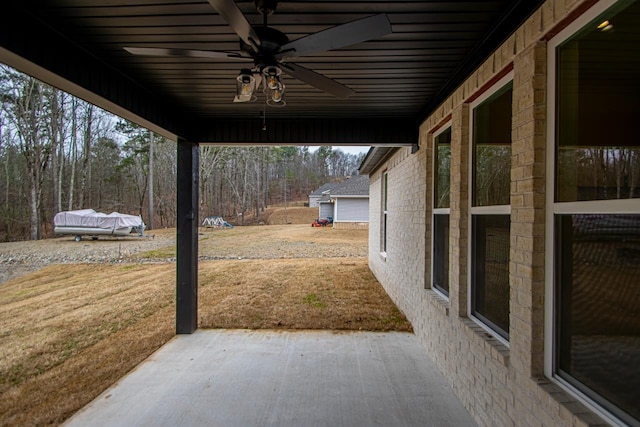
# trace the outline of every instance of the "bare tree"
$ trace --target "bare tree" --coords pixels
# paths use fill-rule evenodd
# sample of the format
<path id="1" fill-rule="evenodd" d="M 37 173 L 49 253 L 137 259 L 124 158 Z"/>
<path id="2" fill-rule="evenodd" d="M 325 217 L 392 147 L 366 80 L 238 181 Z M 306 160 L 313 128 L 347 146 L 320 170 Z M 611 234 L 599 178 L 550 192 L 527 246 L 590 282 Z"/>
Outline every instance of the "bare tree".
<path id="1" fill-rule="evenodd" d="M 40 228 L 42 192 L 42 185 L 44 178 L 44 174 L 51 152 L 51 142 L 47 137 L 44 125 L 48 109 L 47 100 L 47 92 L 51 92 L 51 88 L 26 75 L 6 70 L 6 79 L 3 88 L 3 104 L 4 108 L 17 131 L 19 149 L 26 161 L 29 186 L 29 220 L 30 238 L 34 240 L 40 238 Z"/>
<path id="2" fill-rule="evenodd" d="M 86 184 L 91 182 L 91 167 L 90 158 L 93 126 L 94 114 L 94 106 L 91 104 L 86 104 L 85 107 L 83 144 L 81 168 L 81 178 L 79 196 L 79 207 L 84 208 L 86 203 L 91 203 L 90 194 Z"/>
<path id="3" fill-rule="evenodd" d="M 78 157 L 77 136 L 77 114 L 76 114 L 78 102 L 77 98 L 73 98 L 72 101 L 71 113 L 72 117 L 71 122 L 71 136 L 70 159 L 71 168 L 68 189 L 68 210 L 72 210 L 74 205 L 73 206 L 75 192 L 76 166 Z"/>
<path id="4" fill-rule="evenodd" d="M 175 226 L 176 217 L 176 144 L 133 124 L 112 116 L 97 107 L 41 83 L 8 67 L 0 65 L 0 101 L 3 107 L 0 122 L 0 162 L 3 168 L 0 190 L 2 196 L 0 239 L 37 238 L 49 230 L 49 217 L 66 207 L 70 210 L 88 207 L 144 214 L 148 226 L 153 227 L 156 219 L 165 227 Z M 338 176 L 355 174 L 361 159 L 326 146 L 312 152 L 308 147 L 203 147 L 200 156 L 202 216 L 209 214 L 224 215 L 242 214 L 243 220 L 253 212 L 257 218 L 270 204 L 301 200 L 320 185 Z M 638 179 L 638 170 L 623 165 L 624 170 L 618 170 L 619 188 L 629 179 L 632 193 Z M 111 135 L 110 131 L 118 131 L 126 140 Z"/>

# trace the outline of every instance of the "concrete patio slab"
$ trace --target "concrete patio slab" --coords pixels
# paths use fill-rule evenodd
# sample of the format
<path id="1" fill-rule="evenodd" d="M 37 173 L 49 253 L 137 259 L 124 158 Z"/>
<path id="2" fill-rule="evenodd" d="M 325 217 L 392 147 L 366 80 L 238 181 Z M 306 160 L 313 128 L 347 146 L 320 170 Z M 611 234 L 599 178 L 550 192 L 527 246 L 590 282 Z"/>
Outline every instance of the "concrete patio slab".
<path id="1" fill-rule="evenodd" d="M 306 331 L 199 330 L 191 335 L 178 335 L 129 374 L 68 420 L 66 427 L 109 426 L 276 426 L 281 427 L 334 426 L 476 426 L 474 422 L 452 391 L 447 382 L 427 356 L 414 335 L 405 333 Z"/>

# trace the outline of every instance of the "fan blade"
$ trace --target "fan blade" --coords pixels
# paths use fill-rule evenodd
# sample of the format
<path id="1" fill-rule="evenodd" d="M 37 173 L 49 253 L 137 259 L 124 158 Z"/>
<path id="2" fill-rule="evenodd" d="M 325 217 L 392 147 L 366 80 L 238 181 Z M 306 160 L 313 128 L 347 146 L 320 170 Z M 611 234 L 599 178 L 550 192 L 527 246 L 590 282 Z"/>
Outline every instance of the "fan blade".
<path id="1" fill-rule="evenodd" d="M 258 51 L 261 44 L 261 41 L 240 9 L 239 9 L 234 0 L 209 0 L 209 2 L 223 18 L 238 36 L 247 44 L 253 47 L 256 52 Z"/>
<path id="2" fill-rule="evenodd" d="M 384 36 L 392 32 L 391 24 L 386 14 L 373 15 L 373 16 L 354 21 L 327 29 L 296 40 L 286 44 L 281 47 L 281 52 L 275 57 L 279 59 L 297 57 L 344 47 Z"/>
<path id="3" fill-rule="evenodd" d="M 152 48 L 130 47 L 124 47 L 125 50 L 134 55 L 159 56 L 173 56 L 198 58 L 219 59 L 244 60 L 249 61 L 253 61 L 253 58 L 239 54 L 241 53 L 233 52 L 213 51 L 193 50 L 169 48 Z"/>
<path id="4" fill-rule="evenodd" d="M 284 72 L 293 77 L 301 81 L 342 99 L 348 98 L 356 92 L 352 89 L 343 85 L 334 80 L 296 64 L 290 63 L 285 64 L 281 64 Z"/>

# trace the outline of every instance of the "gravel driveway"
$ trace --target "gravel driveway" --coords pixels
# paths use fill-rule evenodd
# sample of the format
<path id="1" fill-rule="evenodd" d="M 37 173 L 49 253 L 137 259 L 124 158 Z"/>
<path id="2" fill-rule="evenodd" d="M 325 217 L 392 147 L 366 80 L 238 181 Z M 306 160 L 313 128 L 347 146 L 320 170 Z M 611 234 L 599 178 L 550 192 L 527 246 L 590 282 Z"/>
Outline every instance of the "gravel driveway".
<path id="1" fill-rule="evenodd" d="M 73 235 L 35 241 L 24 241 L 0 243 L 0 283 L 50 264 L 65 263 L 105 263 L 126 262 L 131 255 L 136 253 L 174 245 L 175 241 L 175 230 L 169 232 L 162 229 L 159 233 L 141 237 L 134 234 L 130 237 L 112 237 L 104 236 L 96 240 L 86 238 L 79 242 L 74 241 Z"/>
<path id="2" fill-rule="evenodd" d="M 334 230 L 330 228 L 313 228 L 306 225 L 294 225 L 257 226 L 213 231 L 202 229 L 199 234 L 199 259 L 204 260 L 231 259 L 247 259 L 312 258 L 367 257 L 367 230 Z M 160 229 L 151 231 L 146 236 L 140 237 L 134 234 L 126 237 L 116 237 L 102 236 L 95 241 L 88 237 L 79 242 L 74 241 L 73 235 L 35 241 L 27 241 L 0 243 L 0 283 L 51 264 L 80 263 L 173 262 L 175 258 L 176 229 Z M 148 251 L 163 250 L 149 256 Z"/>

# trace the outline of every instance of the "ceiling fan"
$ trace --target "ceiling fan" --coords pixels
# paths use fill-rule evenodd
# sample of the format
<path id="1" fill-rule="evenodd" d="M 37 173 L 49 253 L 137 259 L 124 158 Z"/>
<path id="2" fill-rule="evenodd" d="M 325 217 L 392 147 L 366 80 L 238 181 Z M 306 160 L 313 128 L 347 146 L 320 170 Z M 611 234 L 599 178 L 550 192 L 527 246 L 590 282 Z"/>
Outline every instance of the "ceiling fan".
<path id="1" fill-rule="evenodd" d="M 254 0 L 258 12 L 263 15 L 263 26 L 252 26 L 237 5 L 234 0 L 210 0 L 208 1 L 240 38 L 240 51 L 216 51 L 162 48 L 124 47 L 125 50 L 135 55 L 160 56 L 176 56 L 253 62 L 253 68 L 242 68 L 236 80 L 236 95 L 233 102 L 250 102 L 256 99 L 255 93 L 263 80 L 267 104 L 278 107 L 286 104 L 284 97 L 285 87 L 281 80 L 282 73 L 286 74 L 323 91 L 342 99 L 347 98 L 356 92 L 352 89 L 323 75 L 289 61 L 295 58 L 328 50 L 337 49 L 384 36 L 392 32 L 391 25 L 386 14 L 378 14 L 327 29 L 292 41 L 284 33 L 267 25 L 267 17 L 275 12 L 278 0 Z"/>

